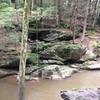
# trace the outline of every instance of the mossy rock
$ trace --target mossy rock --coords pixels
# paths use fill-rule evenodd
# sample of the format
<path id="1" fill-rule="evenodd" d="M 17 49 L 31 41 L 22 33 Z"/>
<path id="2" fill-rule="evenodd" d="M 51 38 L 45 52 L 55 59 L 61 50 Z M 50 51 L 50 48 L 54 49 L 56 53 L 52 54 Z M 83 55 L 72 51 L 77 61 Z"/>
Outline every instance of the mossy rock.
<path id="1" fill-rule="evenodd" d="M 65 60 L 63 61 L 71 60 L 75 60 L 76 61 L 80 60 L 81 57 L 85 54 L 86 50 L 81 47 L 80 45 L 72 44 L 67 44 L 69 45 L 65 45 L 59 46 L 57 47 L 56 50 L 57 55 L 63 59 Z"/>
<path id="2" fill-rule="evenodd" d="M 51 47 L 45 50 L 41 53 L 41 58 L 44 59 L 53 59 L 58 60 L 63 62 L 69 60 L 76 60 L 74 61 L 80 60 L 80 58 L 84 55 L 86 51 L 82 46 L 74 44 L 67 44 L 63 43 L 65 44 L 58 44 Z"/>

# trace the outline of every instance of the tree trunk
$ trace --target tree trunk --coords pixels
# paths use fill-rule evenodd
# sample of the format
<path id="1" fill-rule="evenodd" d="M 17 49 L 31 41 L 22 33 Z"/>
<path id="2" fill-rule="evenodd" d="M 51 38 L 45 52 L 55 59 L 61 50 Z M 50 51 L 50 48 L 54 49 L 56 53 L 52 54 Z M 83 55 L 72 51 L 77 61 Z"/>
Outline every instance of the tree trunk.
<path id="1" fill-rule="evenodd" d="M 23 28 L 21 40 L 21 51 L 20 58 L 19 73 L 19 100 L 24 100 L 24 96 L 25 82 L 25 70 L 27 55 L 27 44 L 28 32 L 29 18 L 29 0 L 25 0 L 24 8 L 23 17 Z"/>
<path id="2" fill-rule="evenodd" d="M 12 4 L 11 0 L 9 0 L 9 6 L 13 5 Z"/>
<path id="3" fill-rule="evenodd" d="M 58 27 L 60 24 L 62 15 L 61 14 L 61 0 L 57 0 L 57 11 L 58 9 L 57 14 L 57 19 L 58 17 L 57 21 Z"/>
<path id="4" fill-rule="evenodd" d="M 94 11 L 94 15 L 92 27 L 94 28 L 96 23 L 97 15 L 98 10 L 97 7 L 98 9 L 98 4 L 99 2 L 98 1 L 100 0 L 96 0 L 95 3 Z"/>
<path id="5" fill-rule="evenodd" d="M 69 10 L 70 14 L 70 30 L 72 30 L 73 38 L 73 43 L 75 43 L 75 31 L 76 25 L 77 13 L 77 9 L 78 5 L 76 4 L 78 4 L 78 0 L 76 0 L 68 2 L 70 3 L 70 12 Z"/>
<path id="6" fill-rule="evenodd" d="M 81 39 L 81 41 L 83 41 L 85 37 L 87 25 L 87 21 L 88 17 L 89 9 L 90 0 L 87 0 L 87 3 L 85 13 L 86 11 L 84 19 L 83 31 Z"/>

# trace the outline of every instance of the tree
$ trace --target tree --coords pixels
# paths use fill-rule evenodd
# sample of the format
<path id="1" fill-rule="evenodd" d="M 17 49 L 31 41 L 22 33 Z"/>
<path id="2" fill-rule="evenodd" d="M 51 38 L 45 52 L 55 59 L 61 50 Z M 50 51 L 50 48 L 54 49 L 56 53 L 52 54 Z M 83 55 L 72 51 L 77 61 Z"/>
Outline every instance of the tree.
<path id="1" fill-rule="evenodd" d="M 94 16 L 92 26 L 94 28 L 96 23 L 97 17 L 98 12 L 99 0 L 95 0 L 95 4 L 94 11 Z"/>
<path id="2" fill-rule="evenodd" d="M 19 100 L 24 100 L 24 95 L 25 81 L 25 70 L 27 55 L 27 44 L 28 32 L 29 18 L 29 0 L 25 0 L 24 6 L 23 19 L 23 27 L 22 31 L 21 44 L 21 51 L 20 58 L 19 73 Z"/>
<path id="3" fill-rule="evenodd" d="M 86 31 L 87 25 L 88 16 L 89 12 L 89 8 L 90 0 L 87 0 L 86 4 L 87 2 L 85 9 L 86 7 L 85 12 L 84 20 L 83 27 L 83 31 L 81 41 L 83 41 L 84 40 Z"/>
<path id="4" fill-rule="evenodd" d="M 77 16 L 78 10 L 77 12 L 78 6 L 78 0 L 70 0 L 72 1 L 69 0 L 69 4 L 70 8 L 69 12 L 70 14 L 70 30 L 72 30 L 73 38 L 73 43 L 75 43 L 75 32 L 76 28 L 75 30 L 76 26 L 76 22 Z"/>
<path id="5" fill-rule="evenodd" d="M 58 27 L 60 25 L 62 14 L 61 15 L 61 10 L 62 0 L 57 0 L 57 21 Z"/>

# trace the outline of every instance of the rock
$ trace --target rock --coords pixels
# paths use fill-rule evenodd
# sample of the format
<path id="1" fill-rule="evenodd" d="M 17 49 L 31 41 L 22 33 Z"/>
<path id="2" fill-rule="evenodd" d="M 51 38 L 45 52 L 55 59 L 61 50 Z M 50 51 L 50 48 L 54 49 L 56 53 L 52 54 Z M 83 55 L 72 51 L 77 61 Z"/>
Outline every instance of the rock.
<path id="1" fill-rule="evenodd" d="M 100 70 L 100 63 L 94 63 L 96 64 L 87 65 L 85 68 L 85 69 L 94 70 Z"/>
<path id="2" fill-rule="evenodd" d="M 80 60 L 80 57 L 81 59 L 83 55 L 84 55 L 86 51 L 87 50 L 83 48 L 78 46 L 79 45 L 70 44 L 66 45 L 68 44 L 57 47 L 55 51 L 56 51 L 57 55 L 61 58 L 65 60 L 63 61 L 71 60 L 76 61 Z"/>
<path id="3" fill-rule="evenodd" d="M 95 60 L 96 59 L 96 55 L 90 50 L 87 50 L 85 54 L 82 58 L 81 60 L 84 61 L 91 60 Z"/>
<path id="4" fill-rule="evenodd" d="M 67 100 L 100 100 L 100 89 L 85 89 L 83 90 L 75 90 L 69 91 L 71 90 L 66 91 L 62 91 L 60 92 L 62 99 Z"/>
<path id="5" fill-rule="evenodd" d="M 31 40 L 36 40 L 36 38 L 38 38 L 38 40 L 40 40 L 40 41 L 45 41 L 45 42 L 52 42 L 52 41 L 66 41 L 66 40 L 72 40 L 73 36 L 70 32 L 69 33 L 65 31 L 63 31 L 59 29 L 57 31 L 56 29 L 40 29 L 40 30 L 38 29 L 39 30 L 29 29 L 29 37 Z M 76 36 L 77 37 L 77 35 Z M 38 34 L 38 35 L 37 35 Z M 37 37 L 38 36 L 38 37 Z"/>
<path id="6" fill-rule="evenodd" d="M 19 44 L 19 40 L 17 40 L 18 34 L 17 33 L 15 34 L 11 29 L 9 30 L 5 29 L 7 28 L 3 28 L 1 29 L 0 30 L 0 68 L 3 67 L 10 68 L 8 67 L 13 67 L 14 68 L 15 67 L 16 69 L 16 65 L 18 68 L 17 64 L 18 65 L 19 61 L 18 58 L 19 60 L 18 54 L 19 56 L 19 49 L 18 51 Z"/>
<path id="7" fill-rule="evenodd" d="M 42 77 L 48 79 L 57 80 L 66 78 L 71 76 L 73 73 L 78 71 L 78 70 L 74 68 L 70 68 L 67 66 L 61 65 L 63 66 L 59 65 L 49 65 L 45 67 L 44 68 L 42 71 Z"/>
<path id="8" fill-rule="evenodd" d="M 69 66 L 72 68 L 76 68 L 80 69 L 81 68 L 81 64 L 76 64 L 78 65 L 73 64 Z"/>
<path id="9" fill-rule="evenodd" d="M 8 68 L 10 67 L 10 68 L 18 66 L 19 63 L 19 57 L 18 57 L 18 54 L 16 50 L 8 50 L 5 48 L 6 50 L 4 50 L 3 49 L 0 51 L 1 58 L 0 58 L 0 67 L 6 68 L 5 67 L 8 67 Z M 8 67 L 8 66 L 10 66 Z"/>
<path id="10" fill-rule="evenodd" d="M 43 60 L 43 64 L 59 64 L 57 65 L 62 64 L 64 64 L 60 61 L 56 60 Z"/>
<path id="11" fill-rule="evenodd" d="M 51 47 L 47 49 L 40 53 L 40 58 L 44 59 L 57 60 L 62 62 L 70 60 L 75 60 L 76 61 L 80 60 L 81 57 L 85 54 L 86 50 L 76 45 L 72 44 L 68 44 L 62 43 L 63 44 L 58 44 Z"/>
<path id="12" fill-rule="evenodd" d="M 0 69 L 0 79 L 3 78 L 8 77 L 6 76 L 16 75 L 18 73 L 16 71 L 10 70 Z"/>
<path id="13" fill-rule="evenodd" d="M 25 81 L 33 81 L 31 80 L 39 81 L 39 78 L 37 77 L 33 77 L 29 75 L 25 75 Z M 19 75 L 17 75 L 16 78 L 19 82 Z"/>
<path id="14" fill-rule="evenodd" d="M 53 74 L 52 76 L 51 74 L 51 80 L 62 80 L 62 77 L 57 74 Z"/>

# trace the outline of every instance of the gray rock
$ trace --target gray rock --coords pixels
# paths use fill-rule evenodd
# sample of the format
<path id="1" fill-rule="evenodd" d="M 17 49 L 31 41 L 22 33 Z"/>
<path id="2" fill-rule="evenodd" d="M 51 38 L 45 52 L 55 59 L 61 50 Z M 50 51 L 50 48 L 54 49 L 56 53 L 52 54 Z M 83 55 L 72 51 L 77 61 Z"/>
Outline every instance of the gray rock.
<path id="1" fill-rule="evenodd" d="M 61 91 L 61 95 L 62 99 L 67 100 L 100 100 L 100 89 L 95 90 L 97 89 L 85 89 L 83 90 L 75 90 L 69 91 L 71 90 L 65 91 Z"/>
<path id="2" fill-rule="evenodd" d="M 87 65 L 85 68 L 85 69 L 96 70 L 100 70 L 100 63 L 94 63 L 96 64 Z"/>
<path id="3" fill-rule="evenodd" d="M 10 70 L 0 69 L 0 78 L 4 78 L 8 76 L 15 75 L 17 74 L 17 72 L 12 70 Z"/>
<path id="4" fill-rule="evenodd" d="M 60 65 L 49 65 L 45 67 L 44 68 L 42 71 L 42 77 L 48 79 L 57 80 L 66 78 L 70 77 L 73 73 L 79 71 L 77 69 L 73 68 L 69 68 L 68 66 Z"/>
<path id="5" fill-rule="evenodd" d="M 79 58 L 83 58 L 82 57 L 85 53 L 86 51 L 87 50 L 80 47 L 76 46 L 78 45 L 67 44 L 63 43 L 65 44 L 61 44 L 55 45 L 47 49 L 42 52 L 41 53 L 40 55 L 42 59 L 48 59 L 57 60 L 63 62 L 69 60 L 73 60 L 77 61 L 81 59 Z"/>
<path id="6" fill-rule="evenodd" d="M 91 60 L 95 60 L 96 59 L 96 55 L 90 50 L 87 50 L 85 54 L 85 55 L 80 59 L 84 61 Z"/>

